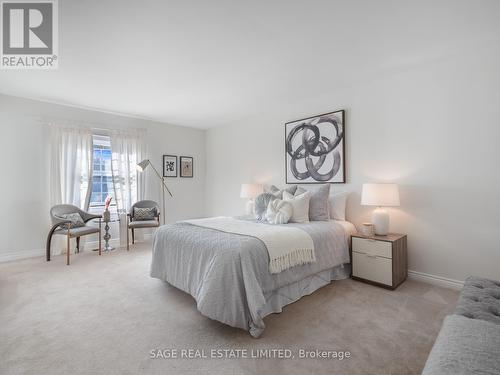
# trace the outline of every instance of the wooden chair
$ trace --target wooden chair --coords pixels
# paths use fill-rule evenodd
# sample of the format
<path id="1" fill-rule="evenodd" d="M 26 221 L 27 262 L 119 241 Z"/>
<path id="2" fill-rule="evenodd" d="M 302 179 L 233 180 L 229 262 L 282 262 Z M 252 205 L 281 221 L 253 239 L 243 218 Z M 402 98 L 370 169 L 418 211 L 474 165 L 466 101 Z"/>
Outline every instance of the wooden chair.
<path id="1" fill-rule="evenodd" d="M 132 205 L 130 211 L 127 215 L 127 252 L 129 249 L 129 230 L 132 234 L 132 244 L 136 243 L 135 242 L 135 229 L 144 228 L 150 228 L 159 227 L 160 223 L 160 216 L 159 205 L 155 201 L 149 200 L 142 200 L 144 201 L 139 201 Z M 134 213 L 134 208 L 156 208 L 156 212 L 155 219 L 149 220 L 136 220 Z"/>
<path id="2" fill-rule="evenodd" d="M 73 205 L 62 204 L 51 207 L 50 214 L 52 223 L 52 227 L 49 232 L 46 245 L 46 260 L 50 262 L 50 255 L 51 242 L 53 234 L 67 236 L 67 249 L 66 262 L 68 266 L 70 263 L 70 238 L 76 238 L 76 252 L 78 253 L 80 249 L 80 237 L 91 234 L 98 233 L 99 235 L 99 255 L 101 255 L 101 221 L 102 215 L 96 215 L 88 213 Z M 62 216 L 64 215 L 73 213 L 79 213 L 86 225 L 79 227 L 71 227 L 72 222 Z M 86 223 L 93 219 L 99 219 L 99 227 L 89 226 Z"/>

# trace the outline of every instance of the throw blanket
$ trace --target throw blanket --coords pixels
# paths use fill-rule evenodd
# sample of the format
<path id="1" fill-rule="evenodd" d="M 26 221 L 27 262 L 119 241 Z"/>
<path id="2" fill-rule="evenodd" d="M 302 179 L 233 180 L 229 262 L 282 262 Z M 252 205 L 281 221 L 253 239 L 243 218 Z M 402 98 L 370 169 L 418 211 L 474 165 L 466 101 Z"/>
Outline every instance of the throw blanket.
<path id="1" fill-rule="evenodd" d="M 308 263 L 312 263 L 316 261 L 315 257 L 313 240 L 309 234 L 300 228 L 284 226 L 285 225 L 273 225 L 240 220 L 229 217 L 216 217 L 212 218 L 190 220 L 184 221 L 190 224 L 217 230 L 224 232 L 254 237 L 262 241 L 266 246 L 269 256 L 269 272 L 273 274 L 279 273 L 292 267 Z"/>

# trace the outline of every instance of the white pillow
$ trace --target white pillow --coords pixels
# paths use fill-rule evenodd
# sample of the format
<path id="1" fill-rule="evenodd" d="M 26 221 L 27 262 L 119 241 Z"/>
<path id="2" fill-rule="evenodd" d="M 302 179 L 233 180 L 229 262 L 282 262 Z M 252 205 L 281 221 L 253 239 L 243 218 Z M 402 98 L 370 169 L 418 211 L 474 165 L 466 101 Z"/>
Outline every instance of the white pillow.
<path id="1" fill-rule="evenodd" d="M 269 223 L 274 224 L 285 224 L 289 221 L 292 216 L 293 210 L 291 203 L 280 199 L 276 199 L 273 201 L 269 202 L 268 207 L 266 213 L 266 219 Z"/>
<path id="2" fill-rule="evenodd" d="M 293 195 L 284 190 L 283 195 L 283 200 L 291 203 L 293 210 L 292 217 L 290 218 L 290 222 L 299 223 L 305 223 L 309 222 L 309 208 L 310 192 L 306 192 L 297 196 Z"/>
<path id="3" fill-rule="evenodd" d="M 341 193 L 337 193 L 329 196 L 329 206 L 330 218 L 332 219 L 346 221 L 345 211 L 346 213 L 346 203 L 349 192 L 342 192 Z"/>

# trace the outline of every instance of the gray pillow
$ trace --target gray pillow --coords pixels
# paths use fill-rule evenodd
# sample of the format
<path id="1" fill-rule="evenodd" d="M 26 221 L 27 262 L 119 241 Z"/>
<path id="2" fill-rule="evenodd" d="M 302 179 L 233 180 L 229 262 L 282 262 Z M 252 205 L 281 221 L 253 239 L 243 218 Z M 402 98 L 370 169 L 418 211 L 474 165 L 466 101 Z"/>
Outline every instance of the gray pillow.
<path id="1" fill-rule="evenodd" d="M 324 184 L 316 190 L 311 192 L 311 195 L 309 203 L 309 217 L 310 221 L 327 221 L 330 219 L 328 202 L 330 189 L 330 184 Z"/>
<path id="2" fill-rule="evenodd" d="M 74 228 L 81 227 L 85 226 L 85 221 L 84 223 L 83 219 L 79 213 L 69 213 L 67 214 L 62 214 L 57 216 L 58 218 L 71 221 L 71 228 Z M 68 224 L 63 224 L 59 227 L 66 229 L 68 228 Z"/>
<path id="3" fill-rule="evenodd" d="M 296 192 L 295 190 L 294 196 L 297 196 L 306 192 L 307 190 L 301 187 L 297 187 Z"/>
<path id="4" fill-rule="evenodd" d="M 258 220 L 264 220 L 267 209 L 269 203 L 277 198 L 274 194 L 270 193 L 262 193 L 256 197 L 254 205 L 254 209 L 255 215 Z"/>
<path id="5" fill-rule="evenodd" d="M 294 195 L 298 187 L 297 185 L 293 185 L 284 189 L 281 189 L 281 190 L 274 185 L 271 185 L 269 189 L 268 188 L 268 192 L 269 192 L 276 196 L 275 197 L 279 199 L 283 199 L 283 191 L 286 191 L 293 195 Z"/>
<path id="6" fill-rule="evenodd" d="M 154 220 L 157 214 L 156 207 L 146 208 L 134 207 L 133 218 L 134 221 Z"/>

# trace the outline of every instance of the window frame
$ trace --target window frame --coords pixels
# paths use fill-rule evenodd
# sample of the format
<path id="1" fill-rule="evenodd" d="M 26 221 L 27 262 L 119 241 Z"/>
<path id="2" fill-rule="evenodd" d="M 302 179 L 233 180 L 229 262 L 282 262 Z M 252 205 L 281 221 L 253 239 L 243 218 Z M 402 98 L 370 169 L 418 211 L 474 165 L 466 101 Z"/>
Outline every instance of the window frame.
<path id="1" fill-rule="evenodd" d="M 112 153 L 109 135 L 93 133 L 92 138 L 93 143 L 92 164 L 92 183 L 90 187 L 91 191 L 90 196 L 89 208 L 91 211 L 105 208 L 105 200 L 108 195 L 113 197 L 110 207 L 113 212 L 117 212 L 114 186 L 111 163 Z M 103 150 L 109 150 L 109 170 L 106 166 L 106 163 L 101 161 L 108 158 L 103 158 Z M 100 177 L 99 183 L 100 187 L 100 192 L 94 192 L 95 177 Z M 93 197 L 94 193 L 99 193 L 101 198 L 99 202 L 93 202 Z M 102 193 L 104 184 L 107 185 L 106 197 L 103 197 Z M 99 151 L 99 157 L 98 162 L 96 165 L 96 151 Z M 107 182 L 102 182 L 104 177 Z M 95 169 L 98 165 L 99 170 Z"/>

